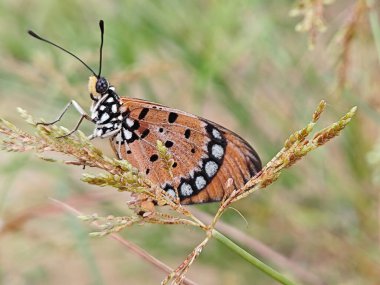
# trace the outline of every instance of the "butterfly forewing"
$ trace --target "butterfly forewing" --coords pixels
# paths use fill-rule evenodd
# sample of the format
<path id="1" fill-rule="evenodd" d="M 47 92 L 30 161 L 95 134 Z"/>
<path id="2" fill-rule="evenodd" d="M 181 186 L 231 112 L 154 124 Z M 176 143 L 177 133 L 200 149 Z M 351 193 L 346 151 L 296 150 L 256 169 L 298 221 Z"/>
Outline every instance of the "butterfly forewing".
<path id="1" fill-rule="evenodd" d="M 128 160 L 134 166 L 147 175 L 149 179 L 173 195 L 178 192 L 182 204 L 202 203 L 221 200 L 225 194 L 244 185 L 248 179 L 256 174 L 261 168 L 261 162 L 256 152 L 242 138 L 230 131 L 214 123 L 182 111 L 134 98 L 121 98 L 123 121 L 123 128 L 119 135 L 114 137 L 111 141 L 112 146 L 119 158 Z M 161 141 L 166 148 L 171 161 L 162 157 L 158 151 L 157 141 Z M 230 185 L 226 182 L 232 177 Z"/>

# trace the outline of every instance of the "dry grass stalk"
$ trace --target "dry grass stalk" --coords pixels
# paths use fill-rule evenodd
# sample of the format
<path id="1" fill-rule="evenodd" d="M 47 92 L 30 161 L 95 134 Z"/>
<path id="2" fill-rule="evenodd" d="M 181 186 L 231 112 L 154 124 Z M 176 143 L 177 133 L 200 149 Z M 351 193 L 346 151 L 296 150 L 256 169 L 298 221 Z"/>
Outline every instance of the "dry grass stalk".
<path id="1" fill-rule="evenodd" d="M 366 2 L 363 0 L 357 0 L 351 9 L 350 15 L 346 21 L 346 23 L 343 27 L 343 32 L 339 39 L 339 42 L 341 46 L 341 49 L 339 57 L 339 62 L 337 70 L 337 76 L 338 80 L 336 90 L 340 91 L 346 86 L 347 82 L 347 77 L 349 72 L 351 57 L 352 48 L 355 38 L 360 30 L 360 24 L 362 24 L 362 20 L 368 9 Z"/>
<path id="2" fill-rule="evenodd" d="M 295 17 L 302 17 L 302 20 L 295 27 L 296 31 L 300 32 L 309 33 L 309 48 L 313 49 L 316 43 L 317 38 L 318 34 L 323 33 L 326 29 L 324 18 L 324 6 L 332 3 L 334 0 L 298 0 L 295 5 L 293 9 L 289 12 L 290 16 Z"/>

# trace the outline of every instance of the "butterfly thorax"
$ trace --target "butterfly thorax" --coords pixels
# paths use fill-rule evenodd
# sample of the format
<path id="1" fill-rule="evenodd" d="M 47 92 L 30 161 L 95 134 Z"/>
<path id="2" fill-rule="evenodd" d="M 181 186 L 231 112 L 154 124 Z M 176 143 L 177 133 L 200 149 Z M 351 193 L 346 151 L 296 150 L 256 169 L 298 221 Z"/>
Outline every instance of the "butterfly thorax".
<path id="1" fill-rule="evenodd" d="M 91 108 L 91 118 L 96 125 L 94 132 L 94 136 L 103 138 L 112 136 L 116 134 L 121 130 L 122 126 L 123 115 L 121 114 L 120 107 L 121 106 L 119 97 L 115 91 L 114 87 L 111 86 L 105 94 L 101 96 L 93 96 L 91 92 L 91 96 L 93 101 Z"/>
<path id="2" fill-rule="evenodd" d="M 118 148 L 119 150 L 122 144 L 131 143 L 140 137 L 136 133 L 136 131 L 139 127 L 139 121 L 131 118 L 129 109 L 124 105 L 123 107 L 120 99 L 113 86 L 109 85 L 108 81 L 103 77 L 98 78 L 91 76 L 89 80 L 89 90 L 91 98 L 93 102 L 91 109 L 91 119 L 97 125 L 92 136 L 93 137 L 108 138 L 115 138 L 118 143 Z M 117 154 L 120 159 L 121 157 L 120 150 Z"/>

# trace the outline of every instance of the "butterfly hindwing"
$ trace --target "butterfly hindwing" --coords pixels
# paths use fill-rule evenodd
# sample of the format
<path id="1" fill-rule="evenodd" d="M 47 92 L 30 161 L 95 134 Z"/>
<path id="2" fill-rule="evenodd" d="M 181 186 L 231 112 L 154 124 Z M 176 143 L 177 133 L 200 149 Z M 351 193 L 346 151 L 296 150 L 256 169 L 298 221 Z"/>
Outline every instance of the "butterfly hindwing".
<path id="1" fill-rule="evenodd" d="M 241 187 L 252 177 L 261 170 L 262 167 L 260 159 L 255 150 L 244 140 L 236 134 L 210 121 L 206 121 L 208 125 L 213 127 L 209 129 L 211 130 L 217 129 L 222 134 L 226 141 L 226 147 L 223 162 L 217 174 L 204 191 L 202 191 L 198 194 L 185 199 L 182 203 L 186 204 L 201 203 L 205 202 L 218 201 L 222 199 L 224 195 L 228 194 L 233 190 Z M 232 177 L 232 185 L 226 182 Z"/>
<path id="2" fill-rule="evenodd" d="M 112 146 L 119 158 L 128 160 L 134 166 L 147 175 L 149 179 L 174 195 L 177 189 L 182 204 L 202 203 L 221 200 L 227 191 L 242 187 L 250 177 L 254 176 L 261 168 L 261 162 L 256 152 L 242 138 L 230 131 L 214 123 L 185 112 L 138 99 L 130 98 L 121 98 L 122 110 L 124 118 L 123 123 L 123 128 L 119 136 L 114 137 L 111 141 Z M 172 159 L 172 167 L 168 171 L 168 161 L 161 157 L 157 150 L 157 143 L 158 139 L 165 145 L 168 153 Z M 232 186 L 227 186 L 227 180 L 232 177 Z"/>

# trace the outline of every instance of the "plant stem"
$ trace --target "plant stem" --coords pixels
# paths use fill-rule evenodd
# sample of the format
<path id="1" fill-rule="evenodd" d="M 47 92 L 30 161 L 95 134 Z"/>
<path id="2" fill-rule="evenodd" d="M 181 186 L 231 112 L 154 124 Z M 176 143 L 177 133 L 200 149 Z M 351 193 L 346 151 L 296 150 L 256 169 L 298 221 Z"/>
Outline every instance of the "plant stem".
<path id="1" fill-rule="evenodd" d="M 369 20 L 373 35 L 375 44 L 377 51 L 378 59 L 380 64 L 380 30 L 379 19 L 376 11 L 374 8 L 374 1 L 372 0 L 367 0 L 367 5 L 369 8 L 370 9 L 369 14 Z"/>
<path id="2" fill-rule="evenodd" d="M 282 274 L 278 272 L 249 253 L 236 244 L 228 238 L 219 232 L 215 230 L 212 230 L 212 236 L 220 242 L 229 248 L 249 262 L 257 268 L 269 276 L 276 280 L 282 284 L 287 285 L 295 285 L 297 284 L 292 281 L 291 281 Z"/>

